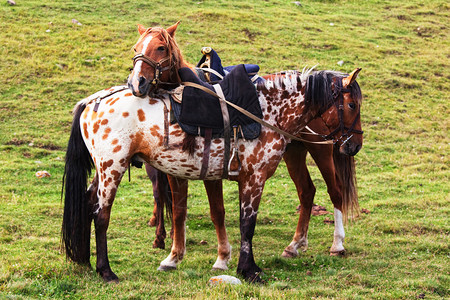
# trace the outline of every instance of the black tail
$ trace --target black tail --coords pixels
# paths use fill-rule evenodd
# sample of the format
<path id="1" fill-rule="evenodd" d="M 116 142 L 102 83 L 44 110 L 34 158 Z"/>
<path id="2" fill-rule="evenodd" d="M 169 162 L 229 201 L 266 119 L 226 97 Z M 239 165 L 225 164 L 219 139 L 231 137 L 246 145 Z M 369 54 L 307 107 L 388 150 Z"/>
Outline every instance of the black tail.
<path id="1" fill-rule="evenodd" d="M 344 155 L 339 152 L 339 147 L 333 147 L 333 159 L 335 167 L 336 174 L 339 179 L 341 183 L 342 199 L 342 210 L 344 221 L 348 220 L 349 214 L 351 218 L 359 215 L 359 206 L 357 188 L 356 174 L 354 157 L 352 156 Z"/>
<path id="2" fill-rule="evenodd" d="M 64 207 L 64 212 L 62 226 L 62 244 L 64 245 L 66 256 L 75 262 L 82 264 L 90 265 L 90 241 L 92 214 L 90 212 L 87 193 L 87 180 L 90 175 L 93 164 L 91 157 L 81 135 L 80 122 L 80 117 L 86 106 L 87 105 L 84 104 L 77 106 L 74 115 L 71 132 L 66 155 L 66 161 L 63 179 Z"/>

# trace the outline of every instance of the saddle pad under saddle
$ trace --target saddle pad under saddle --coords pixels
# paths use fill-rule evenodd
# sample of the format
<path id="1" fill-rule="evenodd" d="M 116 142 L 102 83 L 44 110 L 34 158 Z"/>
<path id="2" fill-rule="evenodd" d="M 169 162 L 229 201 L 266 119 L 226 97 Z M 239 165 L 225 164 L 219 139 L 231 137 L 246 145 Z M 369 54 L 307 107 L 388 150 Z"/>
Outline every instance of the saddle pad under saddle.
<path id="1" fill-rule="evenodd" d="M 217 136 L 223 133 L 223 120 L 222 113 L 219 102 L 217 98 L 197 88 L 185 86 L 183 92 L 183 97 L 181 107 L 172 101 L 172 108 L 176 118 L 182 128 L 187 131 L 193 134 L 204 133 L 204 128 L 209 128 L 213 129 L 213 135 Z M 219 83 L 226 99 L 248 111 L 258 117 L 262 119 L 262 112 L 255 86 L 248 77 L 244 65 L 238 65 Z M 231 107 L 227 106 L 230 118 L 230 125 L 235 126 L 240 125 L 244 132 L 245 139 L 252 139 L 259 136 L 261 125 L 255 122 L 238 111 Z M 182 80 L 196 83 L 204 86 L 214 91 L 212 85 L 201 81 L 190 68 L 182 68 L 178 71 Z M 182 127 L 186 127 L 190 126 L 194 128 L 193 132 Z"/>

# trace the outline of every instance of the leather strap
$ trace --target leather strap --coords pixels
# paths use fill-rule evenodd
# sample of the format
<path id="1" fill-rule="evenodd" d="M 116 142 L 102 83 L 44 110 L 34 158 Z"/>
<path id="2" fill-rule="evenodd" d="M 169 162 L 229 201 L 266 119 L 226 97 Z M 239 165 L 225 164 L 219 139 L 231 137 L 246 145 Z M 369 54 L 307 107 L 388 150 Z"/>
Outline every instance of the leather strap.
<path id="1" fill-rule="evenodd" d="M 227 106 L 225 102 L 226 101 L 221 86 L 218 84 L 212 85 L 216 91 L 216 94 L 219 100 L 220 105 L 222 113 L 224 126 L 224 154 L 223 169 L 222 178 L 224 179 L 228 178 L 228 164 L 230 156 L 230 147 L 231 133 L 230 120 Z"/>
<path id="2" fill-rule="evenodd" d="M 326 141 L 314 142 L 295 136 L 284 131 L 268 123 L 233 103 L 223 98 L 223 102 L 224 102 L 237 110 L 251 119 L 260 124 L 267 127 L 276 132 L 289 138 L 293 140 L 310 143 L 317 144 L 331 144 L 334 142 L 329 140 Z M 191 82 L 182 82 L 181 85 L 193 87 L 200 89 L 209 94 L 215 97 L 220 99 L 221 97 L 209 89 L 201 85 Z"/>
<path id="3" fill-rule="evenodd" d="M 200 180 L 204 180 L 206 177 L 208 169 L 209 163 L 210 153 L 210 149 L 212 137 L 212 129 L 210 128 L 206 128 L 205 130 L 204 143 L 204 148 L 202 160 L 202 164 L 200 174 Z"/>
<path id="4" fill-rule="evenodd" d="M 169 147 L 169 111 L 165 103 L 164 104 L 164 133 L 163 144 L 165 149 L 168 149 Z"/>

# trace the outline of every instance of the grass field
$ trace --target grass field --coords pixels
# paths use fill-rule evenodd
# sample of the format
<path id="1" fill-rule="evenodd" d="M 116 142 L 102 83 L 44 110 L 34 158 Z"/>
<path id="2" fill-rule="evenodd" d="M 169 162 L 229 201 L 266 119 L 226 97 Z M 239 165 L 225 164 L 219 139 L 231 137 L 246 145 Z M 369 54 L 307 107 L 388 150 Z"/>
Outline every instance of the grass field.
<path id="1" fill-rule="evenodd" d="M 368 0 L 364 1 L 303 0 L 299 6 L 291 1 L 272 0 L 220 1 L 127 1 L 64 1 L 16 0 L 16 6 L 0 2 L 0 299 L 58 298 L 90 299 L 218 298 L 222 299 L 311 298 L 360 299 L 437 299 L 450 297 L 450 173 L 449 102 L 450 76 L 449 3 L 443 0 L 413 1 Z M 95 272 L 68 262 L 60 251 L 60 230 L 63 206 L 60 197 L 65 151 L 72 121 L 71 110 L 77 101 L 101 89 L 124 83 L 131 65 L 132 48 L 138 37 L 137 24 L 166 27 L 178 21 L 177 40 L 187 60 L 194 63 L 199 59 L 201 46 L 213 46 L 225 64 L 258 63 L 263 74 L 286 69 L 298 69 L 319 64 L 319 68 L 349 72 L 356 67 L 363 67 L 358 80 L 364 95 L 362 114 L 364 146 L 356 157 L 360 206 L 369 210 L 346 227 L 346 258 L 329 257 L 328 250 L 332 242 L 333 226 L 324 223 L 325 216 L 311 217 L 308 251 L 293 260 L 279 257 L 292 238 L 298 217 L 295 211 L 298 200 L 284 163 L 267 183 L 260 208 L 254 241 L 255 260 L 264 270 L 265 285 L 250 285 L 209 287 L 206 283 L 211 276 L 221 274 L 235 275 L 240 238 L 238 224 L 238 196 L 236 183 L 225 182 L 227 228 L 234 251 L 229 271 L 218 273 L 210 270 L 216 257 L 216 239 L 203 186 L 200 182 L 190 182 L 186 256 L 177 271 L 163 273 L 155 270 L 170 251 L 151 248 L 155 230 L 146 225 L 152 209 L 151 186 L 143 170 L 133 169 L 131 182 L 123 181 L 114 205 L 108 235 L 111 267 L 122 281 L 118 284 L 105 284 Z M 317 188 L 316 203 L 333 209 L 318 170 L 309 159 L 310 170 Z M 40 179 L 34 173 L 45 169 L 53 176 Z M 95 264 L 94 246 L 90 263 Z"/>

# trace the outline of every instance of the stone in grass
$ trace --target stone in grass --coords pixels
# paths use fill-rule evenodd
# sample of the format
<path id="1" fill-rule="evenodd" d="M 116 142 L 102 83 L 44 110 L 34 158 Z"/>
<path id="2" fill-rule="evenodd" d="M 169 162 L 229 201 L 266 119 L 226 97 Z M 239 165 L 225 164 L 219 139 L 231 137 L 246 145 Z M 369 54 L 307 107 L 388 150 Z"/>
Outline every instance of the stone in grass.
<path id="1" fill-rule="evenodd" d="M 72 19 L 72 23 L 77 25 L 80 26 L 82 25 L 78 20 L 74 19 Z"/>
<path id="2" fill-rule="evenodd" d="M 16 3 L 16 2 L 12 0 L 7 0 L 7 3 L 12 6 L 17 4 Z"/>
<path id="3" fill-rule="evenodd" d="M 208 282 L 208 283 L 212 285 L 216 285 L 224 283 L 236 285 L 240 285 L 241 283 L 241 281 L 237 278 L 233 276 L 227 275 L 218 275 L 220 276 L 215 276 L 210 278 Z"/>
<path id="4" fill-rule="evenodd" d="M 35 176 L 38 178 L 52 177 L 51 176 L 49 172 L 44 170 L 45 171 L 39 171 L 35 173 Z"/>

